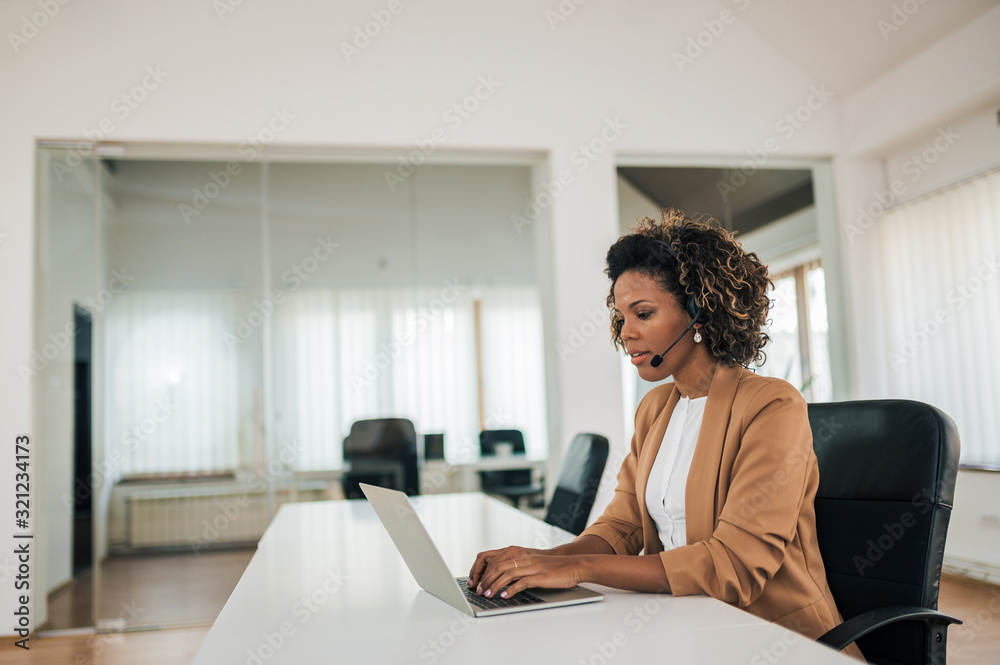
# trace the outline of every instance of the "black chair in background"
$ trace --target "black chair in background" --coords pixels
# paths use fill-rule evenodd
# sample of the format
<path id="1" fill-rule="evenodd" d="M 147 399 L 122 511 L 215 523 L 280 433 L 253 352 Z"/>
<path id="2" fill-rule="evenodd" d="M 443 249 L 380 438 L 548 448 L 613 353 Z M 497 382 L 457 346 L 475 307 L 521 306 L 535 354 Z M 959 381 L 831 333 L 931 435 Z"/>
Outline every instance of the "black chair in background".
<path id="1" fill-rule="evenodd" d="M 409 495 L 419 495 L 419 479 L 417 438 L 414 426 L 410 420 L 401 418 L 383 418 L 357 421 L 353 423 L 349 434 L 343 444 L 343 455 L 350 468 L 341 480 L 346 499 L 364 498 L 358 484 L 362 482 L 404 491 Z"/>
<path id="2" fill-rule="evenodd" d="M 585 529 L 593 506 L 609 453 L 609 443 L 607 438 L 598 434 L 582 433 L 575 436 L 564 458 L 560 475 L 545 517 L 545 522 L 578 535 Z"/>
<path id="3" fill-rule="evenodd" d="M 520 502 L 523 498 L 538 495 L 544 492 L 543 484 L 533 482 L 531 468 L 499 471 L 480 471 L 482 490 L 487 493 L 502 496 L 508 499 L 515 507 L 519 507 Z M 524 455 L 525 449 L 523 435 L 520 430 L 510 429 L 506 430 L 485 430 L 480 433 L 480 457 L 496 457 L 497 447 L 504 444 L 509 444 L 512 454 Z"/>
<path id="4" fill-rule="evenodd" d="M 425 460 L 445 460 L 444 437 L 444 433 L 428 433 L 424 435 L 424 456 Z"/>
<path id="5" fill-rule="evenodd" d="M 808 410 L 821 479 L 815 502 L 818 540 L 832 594 L 845 621 L 818 639 L 837 650 L 855 641 L 870 663 L 945 664 L 947 625 L 961 622 L 937 611 L 941 569 L 958 468 L 960 436 L 948 415 L 926 404 L 901 400 L 881 400 L 808 405 Z"/>

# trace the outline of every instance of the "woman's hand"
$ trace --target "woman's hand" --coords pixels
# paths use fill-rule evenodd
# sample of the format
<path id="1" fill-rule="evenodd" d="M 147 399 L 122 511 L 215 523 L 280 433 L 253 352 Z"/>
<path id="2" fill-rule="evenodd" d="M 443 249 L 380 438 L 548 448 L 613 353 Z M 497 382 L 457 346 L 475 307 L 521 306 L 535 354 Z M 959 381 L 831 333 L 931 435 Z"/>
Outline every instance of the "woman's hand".
<path id="1" fill-rule="evenodd" d="M 617 555 L 607 542 L 597 536 L 585 535 L 570 543 L 546 550 L 538 550 L 514 546 L 482 552 L 478 555 L 469 575 L 469 586 L 482 596 L 509 597 L 527 588 L 569 588 L 583 582 L 594 583 L 627 590 L 658 593 L 671 593 L 664 567 L 659 556 L 635 556 Z"/>
<path id="2" fill-rule="evenodd" d="M 469 586 L 474 589 L 482 588 L 478 593 L 482 593 L 488 589 L 492 591 L 499 591 L 503 586 L 482 585 L 484 575 L 489 571 L 491 575 L 489 580 L 494 581 L 499 575 L 496 571 L 509 567 L 514 568 L 513 563 L 503 566 L 505 562 L 516 560 L 520 569 L 522 561 L 530 557 L 543 558 L 565 558 L 570 555 L 604 554 L 613 555 L 615 550 L 603 539 L 592 535 L 583 535 L 569 543 L 544 550 L 513 546 L 482 552 L 477 556 L 468 576 Z M 553 584 L 547 588 L 562 588 L 573 586 L 575 582 L 564 586 Z M 518 590 L 532 586 L 532 584 L 521 586 Z M 545 587 L 545 583 L 533 585 Z M 552 583 L 554 578 L 547 578 Z M 578 561 L 583 562 L 582 557 Z"/>
<path id="3" fill-rule="evenodd" d="M 582 556 L 572 556 L 549 555 L 519 548 L 506 548 L 496 551 L 504 553 L 505 557 L 495 556 L 487 562 L 484 570 L 475 583 L 476 592 L 486 597 L 492 597 L 497 594 L 504 598 L 508 598 L 527 588 L 570 588 L 581 582 Z M 511 550 L 521 550 L 516 557 Z"/>
<path id="4" fill-rule="evenodd" d="M 509 546 L 499 549 L 486 551 L 479 553 L 469 573 L 468 580 L 469 587 L 475 588 L 480 585 L 483 574 L 489 569 L 494 569 L 503 562 L 528 556 L 544 556 L 546 551 L 516 546 Z"/>

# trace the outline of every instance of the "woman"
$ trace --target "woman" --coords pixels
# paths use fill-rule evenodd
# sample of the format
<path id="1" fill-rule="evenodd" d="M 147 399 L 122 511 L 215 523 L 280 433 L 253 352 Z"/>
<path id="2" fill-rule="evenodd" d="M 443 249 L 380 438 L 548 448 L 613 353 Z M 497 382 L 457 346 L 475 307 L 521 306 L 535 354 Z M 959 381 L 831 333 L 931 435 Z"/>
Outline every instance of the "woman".
<path id="1" fill-rule="evenodd" d="M 672 209 L 664 212 L 662 224 L 642 219 L 635 233 L 620 238 L 607 253 L 612 341 L 629 355 L 640 376 L 647 381 L 674 380 L 651 390 L 637 408 L 631 450 L 619 472 L 616 494 L 602 516 L 571 543 L 546 550 L 511 547 L 480 553 L 470 571 L 469 584 L 483 595 L 508 597 L 528 587 L 565 588 L 586 581 L 634 591 L 708 595 L 814 638 L 842 622 L 828 587 L 816 537 L 814 499 L 819 478 L 805 401 L 788 382 L 759 376 L 743 366 L 763 359 L 768 336 L 762 331 L 769 309 L 767 269 L 754 254 L 746 254 L 727 231 L 695 221 Z"/>

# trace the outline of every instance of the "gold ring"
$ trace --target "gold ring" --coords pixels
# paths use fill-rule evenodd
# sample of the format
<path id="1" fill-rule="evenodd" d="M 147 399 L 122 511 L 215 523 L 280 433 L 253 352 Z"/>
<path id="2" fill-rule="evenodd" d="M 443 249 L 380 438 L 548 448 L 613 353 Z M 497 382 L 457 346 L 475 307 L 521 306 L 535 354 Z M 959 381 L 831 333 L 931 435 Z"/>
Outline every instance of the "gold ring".
<path id="1" fill-rule="evenodd" d="M 513 560 L 514 566 L 516 568 L 517 568 L 517 564 L 516 560 Z"/>

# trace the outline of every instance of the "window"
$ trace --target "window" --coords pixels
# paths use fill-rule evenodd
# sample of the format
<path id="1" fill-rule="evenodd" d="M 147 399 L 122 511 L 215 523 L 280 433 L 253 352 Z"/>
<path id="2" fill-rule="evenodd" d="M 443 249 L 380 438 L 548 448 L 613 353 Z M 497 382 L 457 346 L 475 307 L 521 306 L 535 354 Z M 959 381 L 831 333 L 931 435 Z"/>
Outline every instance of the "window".
<path id="1" fill-rule="evenodd" d="M 766 358 L 765 364 L 754 366 L 759 374 L 786 379 L 802 392 L 809 402 L 829 401 L 832 397 L 832 386 L 828 345 L 828 323 L 824 271 L 818 259 L 773 276 L 772 307 L 766 331 L 771 340 L 765 348 Z"/>

